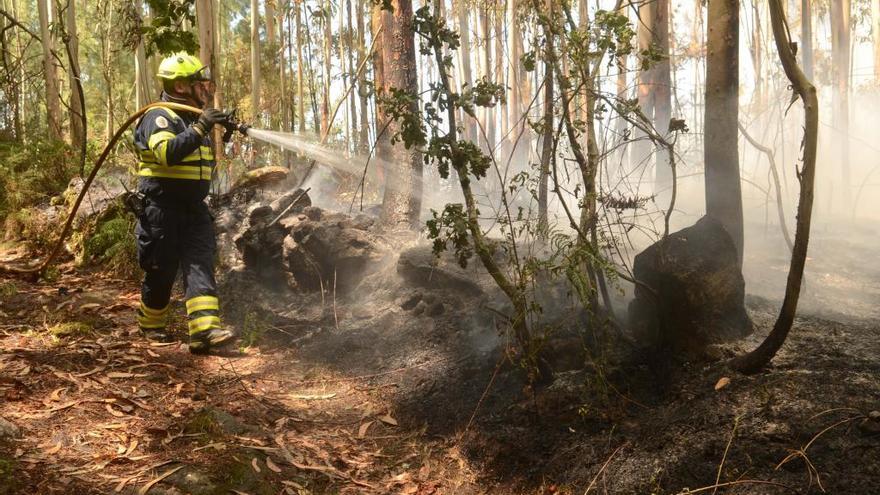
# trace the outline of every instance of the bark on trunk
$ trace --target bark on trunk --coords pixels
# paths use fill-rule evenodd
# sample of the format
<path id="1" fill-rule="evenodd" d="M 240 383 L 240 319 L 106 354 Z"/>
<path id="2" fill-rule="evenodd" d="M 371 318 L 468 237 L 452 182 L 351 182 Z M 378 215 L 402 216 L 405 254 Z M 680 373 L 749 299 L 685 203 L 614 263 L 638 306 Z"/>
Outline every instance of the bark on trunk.
<path id="1" fill-rule="evenodd" d="M 52 53 L 53 47 L 53 39 L 49 27 L 53 13 L 54 0 L 37 0 L 43 58 L 43 68 L 45 83 L 47 118 L 49 137 L 54 140 L 62 140 L 62 132 L 60 120 L 60 98 L 58 77 Z"/>
<path id="2" fill-rule="evenodd" d="M 461 44 L 458 52 L 460 60 L 460 84 L 462 88 L 470 88 L 473 84 L 473 80 L 471 58 L 471 47 L 469 21 L 468 5 L 460 0 L 456 2 L 456 15 L 458 23 L 458 29 Z M 464 128 L 463 138 L 472 141 L 476 141 L 476 132 L 472 118 L 462 111 L 462 120 L 460 123 Z"/>
<path id="3" fill-rule="evenodd" d="M 850 23 L 851 15 L 850 0 L 832 0 L 831 5 L 832 45 L 832 68 L 833 80 L 832 105 L 833 149 L 839 152 L 842 184 L 840 188 L 842 204 L 845 211 L 849 211 L 850 201 L 850 147 L 848 135 L 849 131 L 849 83 L 851 56 L 850 35 Z"/>
<path id="4" fill-rule="evenodd" d="M 672 115 L 671 81 L 670 44 L 669 25 L 670 5 L 669 0 L 656 0 L 656 6 L 653 36 L 654 42 L 662 57 L 654 69 L 653 82 L 654 126 L 658 134 L 665 137 L 668 131 L 669 122 Z M 660 201 L 666 203 L 671 193 L 672 173 L 667 153 L 659 152 L 656 156 L 655 191 L 661 197 Z"/>
<path id="5" fill-rule="evenodd" d="M 812 23 L 811 0 L 801 0 L 801 43 L 800 43 L 802 58 L 803 71 L 808 80 L 812 81 L 813 77 L 813 36 Z"/>
<path id="6" fill-rule="evenodd" d="M 706 66 L 706 76 L 704 145 L 706 212 L 721 222 L 736 245 L 740 267 L 743 259 L 743 215 L 737 141 L 738 131 L 738 92 L 739 84 L 738 61 L 739 26 L 739 4 L 737 0 L 708 0 L 708 36 Z"/>
<path id="7" fill-rule="evenodd" d="M 142 39 L 135 50 L 135 91 L 136 107 L 139 109 L 151 102 L 153 93 L 151 87 L 152 75 L 146 57 L 144 44 Z M 138 7 L 139 13 L 143 14 L 143 3 L 138 0 Z"/>
<path id="8" fill-rule="evenodd" d="M 638 25 L 637 34 L 638 48 L 640 52 L 648 51 L 654 42 L 654 36 L 657 6 L 656 2 L 644 2 L 639 5 L 638 12 Z M 646 118 L 652 119 L 654 114 L 654 93 L 652 89 L 654 85 L 654 78 L 657 72 L 655 67 L 641 68 L 638 73 L 638 80 L 637 91 L 639 107 Z M 651 156 L 652 150 L 651 142 L 646 137 L 644 132 L 637 128 L 633 132 L 634 140 L 630 156 L 632 169 L 646 165 Z"/>
<path id="9" fill-rule="evenodd" d="M 295 7 L 296 11 L 295 22 L 297 54 L 297 106 L 298 128 L 301 133 L 305 130 L 305 114 L 304 79 L 303 62 L 304 58 L 302 45 L 303 41 L 301 17 L 301 13 L 303 6 L 303 2 L 297 2 Z"/>
<path id="10" fill-rule="evenodd" d="M 259 30 L 260 20 L 258 0 L 251 0 L 251 100 L 253 117 L 256 125 L 260 125 L 261 115 L 261 73 L 260 66 L 261 62 L 260 51 L 260 43 Z"/>
<path id="11" fill-rule="evenodd" d="M 329 134 L 328 128 L 330 124 L 329 120 L 330 104 L 331 56 L 331 47 L 332 33 L 330 21 L 331 21 L 330 13 L 332 8 L 329 0 L 324 0 L 323 5 L 322 19 L 323 35 L 323 94 L 321 102 L 321 136 Z"/>
<path id="12" fill-rule="evenodd" d="M 76 1 L 68 0 L 67 4 L 66 21 L 67 49 L 70 67 L 69 71 L 70 101 L 70 136 L 72 145 L 83 145 L 85 141 L 85 131 L 86 127 L 85 116 L 84 97 L 80 77 L 80 71 L 78 54 L 79 50 L 79 43 L 76 22 Z"/>
<path id="13" fill-rule="evenodd" d="M 358 151 L 362 153 L 366 152 L 370 146 L 368 112 L 368 96 L 367 92 L 365 70 L 358 75 L 358 91 L 360 106 L 359 110 L 360 120 L 360 131 Z M 357 28 L 358 32 L 357 49 L 357 64 L 359 68 L 362 65 L 367 54 L 365 52 L 365 24 L 364 20 L 365 6 L 365 0 L 358 0 L 357 13 Z"/>
<path id="14" fill-rule="evenodd" d="M 216 0 L 196 0 L 196 14 L 198 27 L 200 50 L 199 59 L 210 68 L 210 72 L 216 80 L 219 74 L 220 68 L 217 62 L 217 56 L 219 52 L 219 43 L 215 23 L 217 8 Z M 222 135 L 220 129 L 214 129 L 215 156 L 222 156 L 223 148 L 221 142 Z M 212 104 L 214 108 L 222 108 L 220 84 L 217 84 Z"/>
<path id="15" fill-rule="evenodd" d="M 276 18 L 274 2 L 277 0 L 265 0 L 265 10 L 267 41 L 268 46 L 274 46 L 276 43 Z"/>
<path id="16" fill-rule="evenodd" d="M 400 131 L 399 124 L 391 122 L 385 135 L 380 139 L 381 151 L 388 163 L 397 168 L 386 175 L 387 179 L 383 200 L 382 220 L 387 226 L 401 228 L 417 228 L 421 207 L 422 185 L 422 156 L 414 149 L 406 150 L 402 142 L 391 145 L 389 137 Z M 383 72 L 382 87 L 386 92 L 394 87 L 413 94 L 418 91 L 417 71 L 412 23 L 413 13 L 411 0 L 392 0 L 393 12 L 380 11 L 384 42 L 377 46 L 382 53 L 381 62 Z M 418 105 L 414 102 L 410 111 L 416 114 L 419 110 Z M 379 121 L 388 121 L 387 117 L 381 116 Z M 380 115 L 384 112 L 380 105 L 379 111 Z"/>
<path id="17" fill-rule="evenodd" d="M 489 18 L 489 12 L 487 12 L 487 8 L 484 4 L 480 6 L 479 14 L 480 34 L 482 38 L 482 70 L 481 74 L 488 80 L 492 80 L 491 57 L 491 52 Z M 493 148 L 495 144 L 495 127 L 492 115 L 492 108 L 487 107 L 481 110 L 481 124 L 484 129 L 486 134 L 485 149 L 489 150 Z"/>
<path id="18" fill-rule="evenodd" d="M 505 57 L 502 40 L 503 40 L 503 35 L 502 31 L 504 20 L 503 10 L 501 6 L 496 6 L 493 19 L 495 61 L 495 82 L 504 85 L 505 81 L 504 61 Z M 508 105 L 499 105 L 495 107 L 496 118 L 500 123 L 500 139 L 507 139 L 508 130 L 508 118 L 509 112 Z"/>

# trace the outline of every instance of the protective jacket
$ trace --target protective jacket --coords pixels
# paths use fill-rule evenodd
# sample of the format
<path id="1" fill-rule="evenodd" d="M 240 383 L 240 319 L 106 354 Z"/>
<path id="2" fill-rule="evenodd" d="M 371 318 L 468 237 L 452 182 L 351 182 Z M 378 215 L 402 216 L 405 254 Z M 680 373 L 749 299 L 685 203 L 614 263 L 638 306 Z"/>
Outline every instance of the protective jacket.
<path id="1" fill-rule="evenodd" d="M 139 160 L 137 173 L 139 177 L 138 189 L 145 197 L 144 211 L 136 226 L 138 260 L 145 273 L 137 322 L 143 330 L 161 330 L 165 328 L 173 283 L 179 268 L 183 276 L 191 346 L 198 342 L 200 333 L 220 327 L 219 307 L 213 270 L 213 264 L 216 247 L 213 219 L 204 201 L 209 191 L 213 169 L 215 164 L 211 140 L 191 126 L 198 116 L 165 108 L 156 108 L 146 113 L 136 127 L 134 138 Z"/>

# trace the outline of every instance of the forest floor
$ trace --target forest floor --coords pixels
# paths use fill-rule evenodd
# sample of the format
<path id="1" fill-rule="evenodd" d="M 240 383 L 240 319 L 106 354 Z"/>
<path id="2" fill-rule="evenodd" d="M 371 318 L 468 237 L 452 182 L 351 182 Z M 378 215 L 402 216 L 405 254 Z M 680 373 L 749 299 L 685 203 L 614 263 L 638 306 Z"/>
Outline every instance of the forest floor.
<path id="1" fill-rule="evenodd" d="M 404 286 L 379 287 L 363 298 L 294 297 L 227 287 L 223 299 L 244 337 L 259 344 L 220 356 L 192 357 L 183 343 L 157 346 L 138 336 L 133 314 L 139 297 L 139 284 L 67 265 L 57 280 L 35 284 L 0 277 L 0 494 L 182 493 L 313 494 L 359 493 L 444 494 L 719 493 L 732 494 L 833 493 L 866 494 L 880 492 L 880 417 L 871 418 L 880 408 L 880 324 L 875 303 L 839 304 L 831 318 L 802 311 L 784 348 L 767 371 L 754 376 L 732 375 L 722 359 L 755 346 L 772 326 L 779 303 L 751 295 L 747 305 L 759 331 L 742 342 L 719 349 L 718 361 L 657 369 L 633 359 L 567 367 L 549 388 L 533 391 L 516 368 L 504 363 L 504 345 L 485 311 L 468 304 L 467 294 L 454 290 L 427 291 Z M 835 275 L 877 291 L 876 267 Z M 5 244 L 0 255 L 3 261 L 27 256 L 22 248 Z M 828 299 L 810 294 L 824 282 L 808 278 L 807 298 Z M 177 328 L 183 328 L 182 305 L 177 302 Z M 253 301 L 274 299 L 271 312 Z"/>

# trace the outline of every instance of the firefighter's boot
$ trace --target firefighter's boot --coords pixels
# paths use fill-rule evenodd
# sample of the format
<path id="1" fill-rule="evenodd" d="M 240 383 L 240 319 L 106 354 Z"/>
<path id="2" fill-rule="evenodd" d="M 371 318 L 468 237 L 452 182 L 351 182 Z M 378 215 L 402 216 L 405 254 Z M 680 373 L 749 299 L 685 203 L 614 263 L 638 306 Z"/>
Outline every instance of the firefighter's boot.
<path id="1" fill-rule="evenodd" d="M 235 338 L 235 334 L 230 330 L 218 328 L 213 328 L 208 330 L 199 332 L 190 336 L 189 350 L 193 354 L 206 354 L 215 349 L 222 348 L 232 343 Z"/>

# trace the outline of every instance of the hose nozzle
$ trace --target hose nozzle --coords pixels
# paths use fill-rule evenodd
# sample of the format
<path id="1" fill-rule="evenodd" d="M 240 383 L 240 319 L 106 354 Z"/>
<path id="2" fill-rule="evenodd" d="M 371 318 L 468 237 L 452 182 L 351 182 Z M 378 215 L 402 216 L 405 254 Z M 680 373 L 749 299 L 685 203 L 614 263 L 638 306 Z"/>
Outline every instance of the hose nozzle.
<path id="1" fill-rule="evenodd" d="M 251 126 L 249 124 L 243 123 L 240 120 L 237 116 L 237 108 L 227 112 L 227 117 L 221 125 L 225 128 L 225 132 L 223 136 L 223 142 L 229 142 L 231 139 L 234 132 L 237 131 L 244 135 L 246 135 Z"/>

